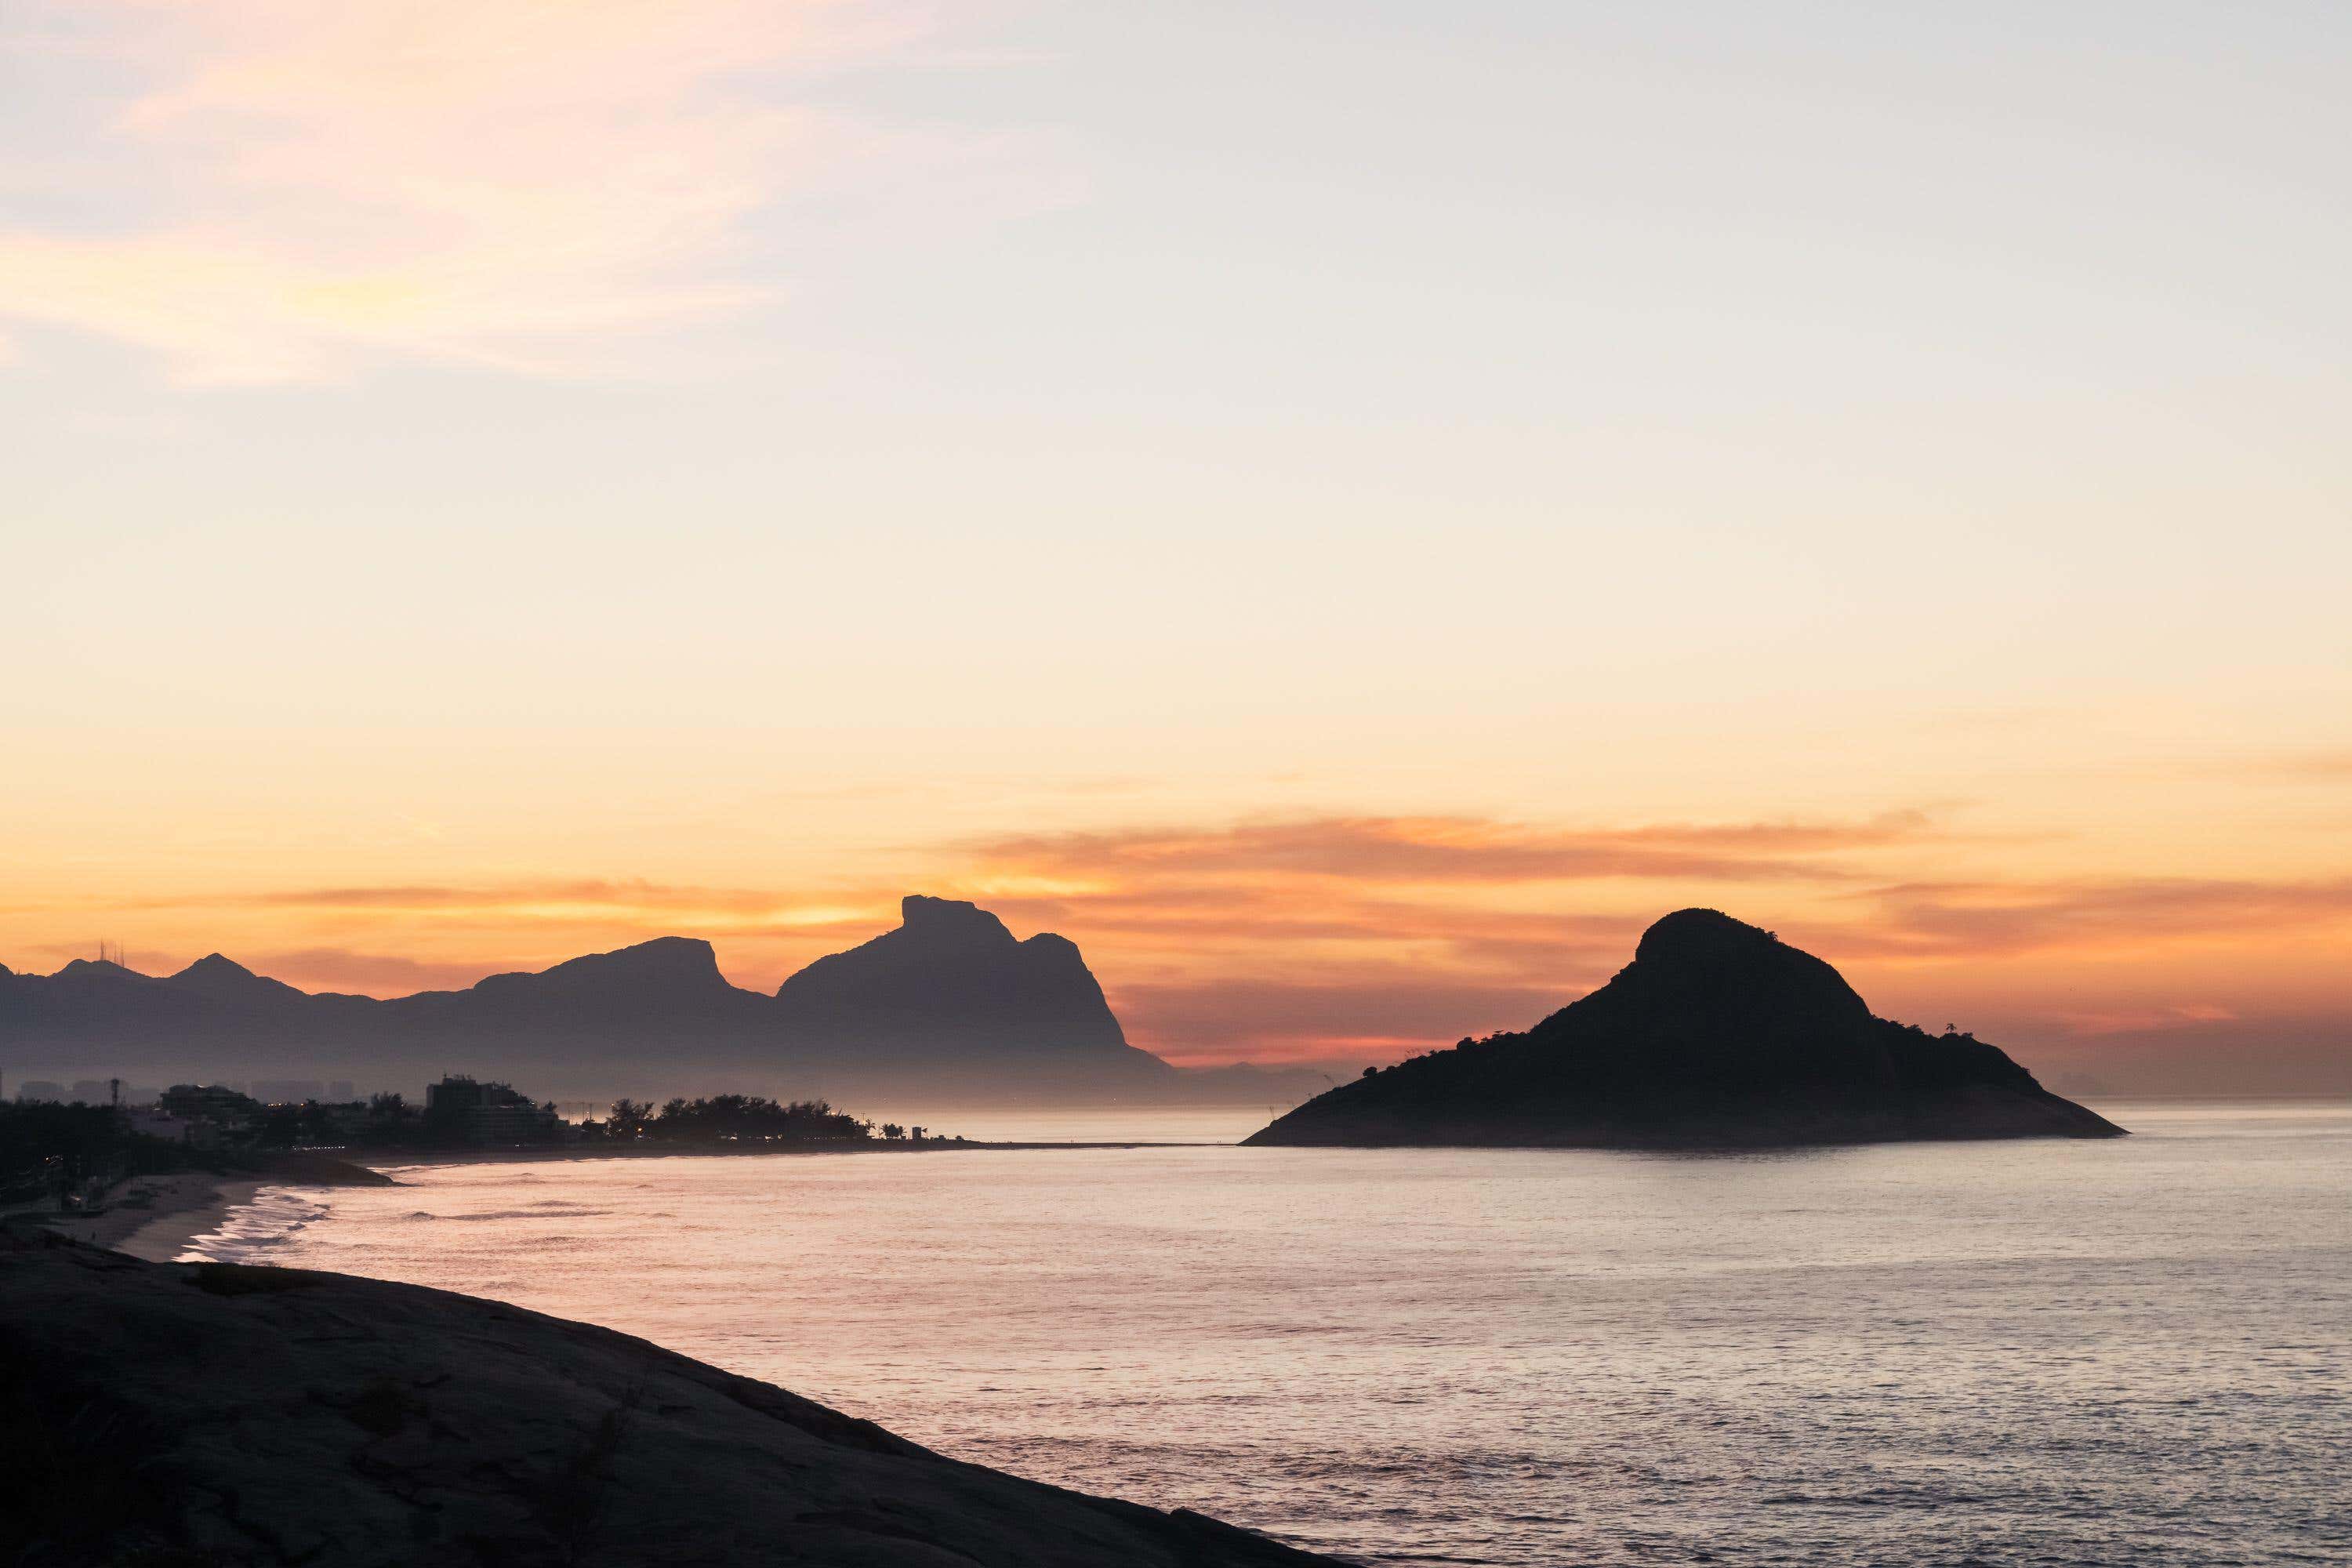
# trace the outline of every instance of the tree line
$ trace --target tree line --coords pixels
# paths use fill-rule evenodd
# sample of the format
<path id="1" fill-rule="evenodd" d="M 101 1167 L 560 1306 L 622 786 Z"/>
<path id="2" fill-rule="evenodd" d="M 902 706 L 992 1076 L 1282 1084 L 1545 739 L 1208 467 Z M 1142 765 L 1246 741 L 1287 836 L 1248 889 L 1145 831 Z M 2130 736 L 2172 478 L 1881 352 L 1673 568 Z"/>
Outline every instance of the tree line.
<path id="1" fill-rule="evenodd" d="M 656 1109 L 649 1102 L 623 1099 L 614 1102 L 606 1126 L 607 1136 L 623 1140 L 690 1142 L 779 1141 L 782 1142 L 866 1141 L 877 1132 L 876 1124 L 836 1110 L 824 1100 L 783 1101 L 740 1094 L 723 1094 L 701 1099 L 673 1098 Z M 905 1129 L 887 1123 L 879 1130 L 886 1138 L 904 1137 Z"/>

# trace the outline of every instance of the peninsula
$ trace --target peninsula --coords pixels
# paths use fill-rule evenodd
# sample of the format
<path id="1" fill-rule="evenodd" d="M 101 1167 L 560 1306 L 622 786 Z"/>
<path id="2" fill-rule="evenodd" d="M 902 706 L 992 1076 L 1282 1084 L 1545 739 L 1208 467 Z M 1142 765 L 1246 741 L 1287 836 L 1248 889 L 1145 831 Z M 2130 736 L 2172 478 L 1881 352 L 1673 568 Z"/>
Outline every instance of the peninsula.
<path id="1" fill-rule="evenodd" d="M 2048 1090 L 1998 1047 L 1957 1032 L 1937 1036 L 1876 1016 L 1831 965 L 1719 911 L 1692 909 L 1664 916 L 1643 935 L 1633 961 L 1606 984 L 1525 1031 L 1469 1041 L 1371 1073 L 1309 1100 L 1244 1141 L 1250 1145 L 1451 1145 L 1634 1148 L 1726 1148 L 1936 1140 L 2121 1136 L 2125 1130 Z"/>
<path id="2" fill-rule="evenodd" d="M 829 1563 L 913 1568 L 956 1563 L 997 1568 L 1308 1568 L 1331 1562 L 1204 1517 L 1074 1493 L 939 1456 L 866 1421 L 616 1332 L 452 1293 L 331 1274 L 225 1264 L 155 1264 L 47 1236 L 0 1235 L 0 1419 L 13 1459 L 0 1477 L 0 1559 L 14 1563 L 306 1564 L 318 1568 L 711 1564 Z"/>

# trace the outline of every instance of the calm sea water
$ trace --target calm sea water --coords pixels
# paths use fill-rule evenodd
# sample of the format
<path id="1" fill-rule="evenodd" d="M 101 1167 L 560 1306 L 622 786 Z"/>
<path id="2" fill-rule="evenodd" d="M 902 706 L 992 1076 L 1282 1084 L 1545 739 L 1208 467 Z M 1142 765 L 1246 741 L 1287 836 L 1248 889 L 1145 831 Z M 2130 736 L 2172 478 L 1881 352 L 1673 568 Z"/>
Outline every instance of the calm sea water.
<path id="1" fill-rule="evenodd" d="M 205 1256 L 326 1268 L 458 1289 L 616 1327 L 866 1415 L 944 1452 L 1084 1489 L 1198 1509 L 1366 1563 L 2219 1564 L 2352 1562 L 2352 1108 L 2336 1106 L 2101 1106 L 2140 1134 L 2125 1142 L 1922 1145 L 1716 1159 L 1559 1152 L 1262 1151 L 1218 1148 L 603 1161 L 409 1168 L 399 1189 L 271 1192 L 197 1246 Z M 1256 1121 L 940 1121 L 975 1133 L 1232 1135 Z"/>

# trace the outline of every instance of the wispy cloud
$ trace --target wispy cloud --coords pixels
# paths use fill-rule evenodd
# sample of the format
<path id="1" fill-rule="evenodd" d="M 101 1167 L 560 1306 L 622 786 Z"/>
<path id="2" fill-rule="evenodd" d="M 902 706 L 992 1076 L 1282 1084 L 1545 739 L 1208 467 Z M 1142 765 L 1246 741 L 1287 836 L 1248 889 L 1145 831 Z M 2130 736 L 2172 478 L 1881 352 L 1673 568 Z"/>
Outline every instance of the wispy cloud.
<path id="1" fill-rule="evenodd" d="M 667 931 L 789 931 L 818 934 L 873 930 L 896 917 L 897 894 L 867 890 L 778 889 L 656 882 L 640 879 L 552 879 L 476 884 L 374 884 L 287 889 L 154 901 L 144 908 L 217 907 L 313 911 L 384 920 L 402 917 L 581 927 L 605 930 L 647 925 Z"/>
<path id="2" fill-rule="evenodd" d="M 2320 782 L 2352 781 L 2352 746 L 2342 749 L 2293 752 L 2271 758 L 2262 771 L 2276 778 Z"/>
<path id="3" fill-rule="evenodd" d="M 2194 1003 L 2169 1006 L 2061 1012 L 2058 1016 L 2071 1034 L 2078 1036 L 2100 1036 L 2131 1032 L 2147 1032 L 2236 1021 L 2239 1016 L 2234 1010 L 2213 1004 Z"/>
<path id="4" fill-rule="evenodd" d="M 27 78 L 70 58 L 90 83 L 88 135 L 53 148 L 47 182 L 31 148 L 17 152 L 17 183 L 76 183 L 79 220 L 0 227 L 0 315 L 88 330 L 160 352 L 184 379 L 257 383 L 331 375 L 387 357 L 425 357 L 541 370 L 559 365 L 580 340 L 727 315 L 772 289 L 738 244 L 744 220 L 800 184 L 833 179 L 889 133 L 817 112 L 793 89 L 796 73 L 908 39 L 908 13 L 872 0 L 102 0 L 23 21 L 6 36 Z M 142 83 L 122 101 L 117 78 Z"/>
<path id="5" fill-rule="evenodd" d="M 2315 932 L 2352 921 L 2352 878 L 2267 881 L 2242 879 L 2179 878 L 1910 883 L 1876 887 L 1854 896 L 1860 907 L 1843 938 L 1848 950 L 1883 956 L 1985 958 L 2051 952 L 2145 951 L 2166 942 Z"/>
<path id="6" fill-rule="evenodd" d="M 1773 822 L 1718 825 L 1664 825 L 1584 830 L 1549 829 L 1466 816 L 1311 818 L 1206 829 L 1185 827 L 1005 837 L 973 846 L 983 860 L 1043 876 L 1208 876 L 1255 874 L 1428 883 L 1702 878 L 1727 880 L 1847 880 L 1861 873 L 1822 857 L 1927 837 L 1935 827 L 1925 812 L 1902 811 L 1855 823 Z"/>
<path id="7" fill-rule="evenodd" d="M 361 885 L 277 889 L 236 896 L 232 901 L 265 907 L 419 912 L 449 910 L 522 913 L 534 909 L 579 909 L 603 913 L 664 914 L 700 910 L 766 920 L 789 919 L 796 908 L 788 895 L 773 890 L 672 884 L 634 879 L 563 879 L 482 884 Z"/>

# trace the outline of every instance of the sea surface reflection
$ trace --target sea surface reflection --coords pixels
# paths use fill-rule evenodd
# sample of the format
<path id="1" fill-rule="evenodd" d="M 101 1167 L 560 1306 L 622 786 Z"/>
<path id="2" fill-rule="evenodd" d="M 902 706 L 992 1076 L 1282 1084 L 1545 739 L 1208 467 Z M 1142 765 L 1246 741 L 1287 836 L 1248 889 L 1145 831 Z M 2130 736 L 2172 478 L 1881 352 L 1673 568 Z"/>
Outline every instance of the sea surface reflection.
<path id="1" fill-rule="evenodd" d="M 1081 1489 L 1206 1511 L 1368 1563 L 2257 1563 L 2346 1560 L 2352 1518 L 2352 1110 L 2342 1105 L 2100 1105 L 2140 1135 L 2123 1142 L 1919 1145 L 1751 1157 L 1683 1158 L 1570 1152 L 1244 1150 L 1227 1147 L 573 1161 L 405 1168 L 398 1188 L 268 1192 L 197 1245 L 206 1256 L 334 1268 L 445 1287 L 613 1326 L 841 1406 L 947 1453 Z M 1064 1118 L 1060 1136 L 1230 1137 L 1259 1118 Z M 1055 1137 L 1054 1127 L 941 1114 L 938 1124 L 979 1134 Z"/>

